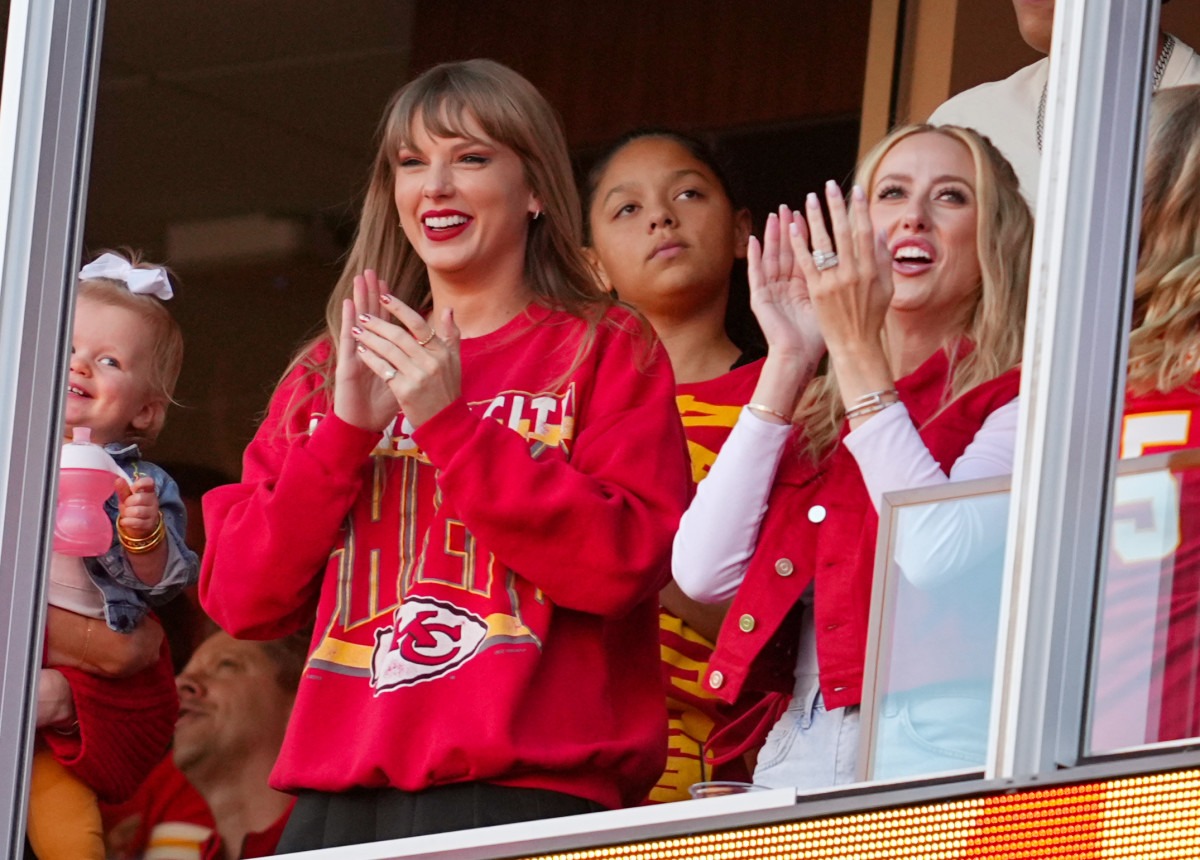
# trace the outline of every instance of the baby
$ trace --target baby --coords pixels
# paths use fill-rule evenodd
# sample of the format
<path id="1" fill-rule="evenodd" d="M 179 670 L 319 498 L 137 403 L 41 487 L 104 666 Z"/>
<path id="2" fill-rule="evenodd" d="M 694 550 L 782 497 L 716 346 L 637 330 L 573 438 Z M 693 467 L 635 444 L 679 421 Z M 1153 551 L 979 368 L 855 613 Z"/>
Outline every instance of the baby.
<path id="1" fill-rule="evenodd" d="M 139 446 L 152 444 L 161 430 L 182 361 L 182 334 L 163 303 L 173 295 L 167 271 L 107 252 L 81 270 L 65 409 L 66 436 L 69 441 L 77 428 L 90 428 L 91 441 L 102 446 L 130 478 L 130 483 L 118 478 L 105 508 L 115 526 L 113 544 L 102 556 L 82 558 L 54 552 L 51 563 L 46 648 L 48 665 L 70 665 L 98 675 L 122 676 L 141 670 L 158 659 L 158 647 L 144 647 L 146 636 L 132 636 L 152 604 L 168 600 L 198 578 L 197 556 L 184 544 L 185 512 L 177 485 L 164 471 L 141 458 Z M 57 761 L 41 743 L 35 754 L 27 835 L 38 859 L 105 857 L 95 794 Z"/>

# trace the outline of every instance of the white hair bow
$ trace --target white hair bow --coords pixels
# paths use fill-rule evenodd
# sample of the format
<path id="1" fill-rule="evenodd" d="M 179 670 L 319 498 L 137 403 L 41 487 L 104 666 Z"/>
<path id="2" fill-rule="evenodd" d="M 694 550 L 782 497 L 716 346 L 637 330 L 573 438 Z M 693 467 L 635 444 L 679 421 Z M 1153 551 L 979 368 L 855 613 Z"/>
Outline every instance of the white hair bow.
<path id="1" fill-rule="evenodd" d="M 173 298 L 173 290 L 166 272 L 160 268 L 136 268 L 123 258 L 115 254 L 105 253 L 92 262 L 84 266 L 79 273 L 79 279 L 104 278 L 123 282 L 132 293 L 153 295 L 164 301 Z"/>

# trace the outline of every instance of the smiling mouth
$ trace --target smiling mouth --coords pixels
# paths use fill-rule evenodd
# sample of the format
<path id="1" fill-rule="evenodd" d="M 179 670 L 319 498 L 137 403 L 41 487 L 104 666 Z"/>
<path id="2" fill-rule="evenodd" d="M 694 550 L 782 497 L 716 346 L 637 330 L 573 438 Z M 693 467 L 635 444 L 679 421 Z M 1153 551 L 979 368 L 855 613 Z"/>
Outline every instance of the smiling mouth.
<path id="1" fill-rule="evenodd" d="M 69 385 L 67 391 L 69 395 L 73 395 L 90 399 L 91 395 L 75 385 Z"/>
<path id="2" fill-rule="evenodd" d="M 468 216 L 464 215 L 448 215 L 444 216 L 430 216 L 423 219 L 423 223 L 427 228 L 435 230 L 441 230 L 448 229 L 464 225 L 470 220 Z"/>
<path id="3" fill-rule="evenodd" d="M 933 260 L 932 256 L 924 250 L 915 246 L 906 246 L 896 250 L 893 256 L 893 262 L 903 264 L 932 264 Z"/>

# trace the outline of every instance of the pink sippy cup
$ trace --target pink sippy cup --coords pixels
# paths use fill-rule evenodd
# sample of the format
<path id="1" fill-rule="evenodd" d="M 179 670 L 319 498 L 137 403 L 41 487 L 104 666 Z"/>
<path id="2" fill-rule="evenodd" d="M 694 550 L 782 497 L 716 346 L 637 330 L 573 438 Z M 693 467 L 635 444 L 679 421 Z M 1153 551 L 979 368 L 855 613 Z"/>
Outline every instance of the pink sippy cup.
<path id="1" fill-rule="evenodd" d="M 99 556 L 108 551 L 113 542 L 113 525 L 103 505 L 114 492 L 114 475 L 129 480 L 111 456 L 100 446 L 90 442 L 90 428 L 78 427 L 73 430 L 72 442 L 62 446 L 53 551 L 74 556 Z"/>

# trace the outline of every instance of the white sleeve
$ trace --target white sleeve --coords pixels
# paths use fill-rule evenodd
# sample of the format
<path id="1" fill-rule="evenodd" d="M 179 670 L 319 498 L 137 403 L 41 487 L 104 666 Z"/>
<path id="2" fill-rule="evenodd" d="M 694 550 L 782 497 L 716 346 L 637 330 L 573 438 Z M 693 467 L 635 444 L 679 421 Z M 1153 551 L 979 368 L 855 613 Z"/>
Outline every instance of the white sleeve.
<path id="1" fill-rule="evenodd" d="M 712 603 L 732 598 L 743 580 L 748 562 L 753 553 L 779 462 L 793 428 L 790 424 L 774 424 L 761 419 L 744 407 L 736 424 L 721 449 L 706 478 L 699 484 L 693 501 L 683 516 L 674 540 L 671 571 L 682 591 L 695 600 Z"/>
<path id="2" fill-rule="evenodd" d="M 883 493 L 899 490 L 941 485 L 951 482 L 1011 474 L 1018 412 L 1018 400 L 1014 399 L 989 415 L 972 441 L 953 465 L 948 477 L 926 448 L 902 403 L 893 404 L 847 435 L 844 442 L 858 464 L 873 504 L 878 512 Z"/>
<path id="3" fill-rule="evenodd" d="M 947 476 L 925 447 L 902 404 L 889 407 L 848 435 L 845 441 L 859 465 L 872 500 L 878 511 L 882 495 L 891 491 L 1011 474 L 1019 405 L 1016 399 L 992 412 Z M 1003 548 L 1009 500 L 1007 493 L 990 495 L 916 507 L 905 516 L 905 527 L 897 541 L 896 559 L 910 582 L 927 589 L 993 559 Z"/>

